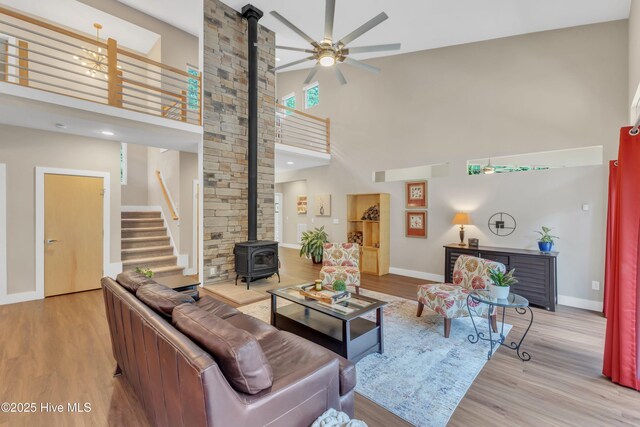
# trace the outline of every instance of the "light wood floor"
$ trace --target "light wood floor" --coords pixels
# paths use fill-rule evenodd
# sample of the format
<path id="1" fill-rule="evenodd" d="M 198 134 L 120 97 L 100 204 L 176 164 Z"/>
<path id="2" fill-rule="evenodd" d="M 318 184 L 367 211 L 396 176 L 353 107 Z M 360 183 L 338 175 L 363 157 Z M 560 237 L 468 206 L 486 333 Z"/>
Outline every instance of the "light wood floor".
<path id="1" fill-rule="evenodd" d="M 0 426 L 147 426 L 148 422 L 131 389 L 123 379 L 111 377 L 114 366 L 101 291 L 91 291 L 0 307 L 0 402 L 29 402 L 63 404 L 69 402 L 92 403 L 92 412 L 82 414 L 30 414 L 20 415 L 0 413 Z M 526 343 L 534 359 L 526 363 L 519 361 L 511 351 L 500 349 L 479 375 L 453 415 L 450 426 L 486 425 L 588 426 L 640 425 L 640 396 L 637 392 L 611 384 L 600 374 L 605 321 L 599 314 L 561 306 L 556 313 L 534 309 L 535 322 Z M 415 298 L 417 285 L 424 281 L 393 275 L 380 277 L 364 276 L 362 287 L 408 298 Z M 365 420 L 370 427 L 404 426 L 408 424 L 372 402 L 357 395 L 356 400 L 356 417 Z M 283 267 L 288 273 L 301 277 L 316 278 L 319 267 L 298 258 L 295 251 L 284 249 L 282 253 Z M 509 315 L 507 321 L 515 326 L 509 337 L 514 337 L 523 332 L 526 323 L 517 316 Z M 456 333 L 454 320 L 452 334 Z"/>

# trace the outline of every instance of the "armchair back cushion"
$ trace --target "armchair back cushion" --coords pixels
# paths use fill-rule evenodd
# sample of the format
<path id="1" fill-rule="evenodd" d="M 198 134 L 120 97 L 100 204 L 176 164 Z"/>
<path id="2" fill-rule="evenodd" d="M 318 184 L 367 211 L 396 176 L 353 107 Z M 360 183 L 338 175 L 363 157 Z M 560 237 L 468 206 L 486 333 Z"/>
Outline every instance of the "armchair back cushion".
<path id="1" fill-rule="evenodd" d="M 489 274 L 490 269 L 506 272 L 506 267 L 502 264 L 497 262 L 471 256 L 461 255 L 455 262 L 453 276 L 453 284 L 469 290 L 477 290 L 487 288 L 491 281 Z"/>
<path id="2" fill-rule="evenodd" d="M 359 267 L 359 256 L 360 254 L 359 245 L 354 243 L 325 243 L 323 251 L 323 266 L 330 266 L 334 267 L 338 266 L 345 267 Z"/>

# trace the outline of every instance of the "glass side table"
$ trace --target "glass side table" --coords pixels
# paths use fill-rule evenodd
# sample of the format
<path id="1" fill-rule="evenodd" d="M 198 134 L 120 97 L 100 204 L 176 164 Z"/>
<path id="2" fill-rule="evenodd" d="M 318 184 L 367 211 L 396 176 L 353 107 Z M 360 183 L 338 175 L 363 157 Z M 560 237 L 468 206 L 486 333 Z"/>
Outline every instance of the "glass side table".
<path id="1" fill-rule="evenodd" d="M 533 313 L 526 298 L 511 292 L 506 299 L 497 299 L 492 297 L 489 290 L 475 290 L 468 295 L 467 300 L 467 308 L 474 327 L 475 333 L 468 336 L 468 340 L 472 343 L 476 343 L 481 340 L 488 341 L 490 345 L 487 359 L 491 359 L 494 348 L 498 345 L 504 346 L 510 349 L 515 350 L 519 358 L 523 361 L 528 361 L 532 358 L 529 353 L 521 350 L 522 344 L 533 322 Z M 505 312 L 508 308 L 513 308 L 519 315 L 525 315 L 528 311 L 530 314 L 529 324 L 525 332 L 518 342 L 513 341 L 509 344 L 505 344 L 504 326 Z M 487 316 L 489 327 L 488 338 L 485 333 L 478 330 L 474 317 L 474 310 L 471 305 L 477 306 L 479 304 L 488 304 L 489 308 L 488 314 L 501 307 L 502 309 L 502 322 L 499 334 L 492 332 L 491 317 Z M 473 301 L 475 304 L 468 304 Z"/>

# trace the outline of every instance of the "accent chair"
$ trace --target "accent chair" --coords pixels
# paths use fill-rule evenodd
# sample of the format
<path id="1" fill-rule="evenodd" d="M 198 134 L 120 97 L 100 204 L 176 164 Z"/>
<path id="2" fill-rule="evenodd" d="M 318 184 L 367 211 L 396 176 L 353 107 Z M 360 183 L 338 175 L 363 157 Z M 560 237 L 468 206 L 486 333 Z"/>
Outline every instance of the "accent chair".
<path id="1" fill-rule="evenodd" d="M 331 285 L 337 280 L 341 280 L 345 281 L 346 285 L 355 287 L 356 294 L 359 294 L 360 280 L 359 260 L 360 258 L 360 248 L 358 244 L 352 243 L 325 243 L 323 250 L 323 266 L 320 272 L 320 277 L 323 285 Z"/>
<path id="2" fill-rule="evenodd" d="M 444 337 L 449 338 L 451 327 L 452 318 L 468 317 L 467 300 L 469 293 L 475 290 L 484 289 L 491 283 L 489 276 L 489 268 L 506 272 L 506 266 L 497 262 L 461 254 L 455 262 L 453 274 L 453 284 L 446 283 L 440 284 L 426 284 L 419 287 L 417 295 L 418 299 L 417 317 L 420 317 L 425 306 L 444 317 Z M 497 331 L 497 322 L 495 309 L 491 314 L 487 305 L 470 300 L 468 305 L 474 312 L 474 316 L 482 317 L 491 316 L 492 330 Z"/>

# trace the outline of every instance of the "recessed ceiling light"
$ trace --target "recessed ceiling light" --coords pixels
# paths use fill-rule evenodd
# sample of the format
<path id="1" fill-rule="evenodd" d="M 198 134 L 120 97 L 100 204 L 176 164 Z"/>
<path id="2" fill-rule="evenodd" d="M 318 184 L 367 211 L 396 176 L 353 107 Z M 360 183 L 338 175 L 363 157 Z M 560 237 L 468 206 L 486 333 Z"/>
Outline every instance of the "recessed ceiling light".
<path id="1" fill-rule="evenodd" d="M 276 61 L 280 61 L 281 59 L 276 57 L 275 59 Z"/>
<path id="2" fill-rule="evenodd" d="M 115 133 L 111 131 L 107 131 L 105 130 L 100 132 L 102 133 L 102 134 L 106 136 L 114 136 L 115 134 Z"/>
<path id="3" fill-rule="evenodd" d="M 67 125 L 63 123 L 57 123 L 56 122 L 55 127 L 61 129 L 66 129 L 67 127 Z"/>
<path id="4" fill-rule="evenodd" d="M 295 163 L 291 161 L 288 161 L 287 163 L 288 165 L 292 165 Z"/>

